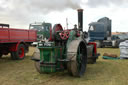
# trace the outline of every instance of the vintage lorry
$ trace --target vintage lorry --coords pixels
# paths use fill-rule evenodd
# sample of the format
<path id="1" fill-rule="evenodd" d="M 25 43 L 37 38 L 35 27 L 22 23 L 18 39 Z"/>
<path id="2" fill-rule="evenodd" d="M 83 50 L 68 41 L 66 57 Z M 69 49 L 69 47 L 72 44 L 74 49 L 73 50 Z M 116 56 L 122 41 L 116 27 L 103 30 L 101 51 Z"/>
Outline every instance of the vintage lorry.
<path id="1" fill-rule="evenodd" d="M 33 29 L 37 30 L 37 41 L 39 41 L 43 39 L 44 41 L 45 37 L 47 40 L 50 36 L 50 29 L 52 26 L 52 24 L 51 23 L 41 22 L 34 22 L 36 23 L 32 23 L 29 25 L 29 29 Z"/>
<path id="2" fill-rule="evenodd" d="M 2 55 L 8 55 L 6 54 L 11 53 L 11 58 L 15 60 L 19 60 L 24 58 L 25 57 L 25 53 L 29 51 L 29 45 L 33 42 L 37 40 L 37 37 L 36 30 L 19 29 L 9 28 L 9 24 L 0 24 L 0 57 L 1 59 Z"/>
<path id="3" fill-rule="evenodd" d="M 89 34 L 90 42 L 96 42 L 97 43 L 97 47 L 119 47 L 120 42 L 127 40 L 128 38 L 127 34 L 122 34 L 118 35 L 120 34 L 116 35 L 112 35 L 112 31 L 111 33 L 112 29 L 112 25 L 111 27 L 112 20 L 107 17 L 104 17 L 100 19 L 96 22 L 93 22 L 89 24 L 89 28 L 88 33 Z"/>

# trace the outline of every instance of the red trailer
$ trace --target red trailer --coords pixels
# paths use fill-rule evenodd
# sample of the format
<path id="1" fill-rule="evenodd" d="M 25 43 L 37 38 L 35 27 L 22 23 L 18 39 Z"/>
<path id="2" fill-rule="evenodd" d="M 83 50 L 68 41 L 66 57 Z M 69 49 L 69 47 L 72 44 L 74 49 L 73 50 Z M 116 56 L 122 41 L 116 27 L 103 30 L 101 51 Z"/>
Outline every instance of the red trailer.
<path id="1" fill-rule="evenodd" d="M 9 28 L 9 25 L 7 24 L 0 24 L 0 57 L 2 57 L 2 55 L 8 55 L 6 54 L 11 53 L 11 58 L 15 60 L 22 59 L 25 57 L 25 53 L 28 52 L 29 49 L 28 48 L 31 43 L 37 40 L 36 38 L 37 38 L 36 30 L 32 30 L 20 29 Z"/>

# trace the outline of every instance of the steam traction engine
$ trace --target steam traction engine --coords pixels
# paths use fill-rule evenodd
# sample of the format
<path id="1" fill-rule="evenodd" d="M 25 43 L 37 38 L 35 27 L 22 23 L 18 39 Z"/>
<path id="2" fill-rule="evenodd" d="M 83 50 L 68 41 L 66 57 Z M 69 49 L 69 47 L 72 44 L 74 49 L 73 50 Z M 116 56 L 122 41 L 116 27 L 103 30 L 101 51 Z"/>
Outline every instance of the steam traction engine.
<path id="1" fill-rule="evenodd" d="M 58 71 L 67 69 L 71 75 L 76 76 L 81 76 L 85 73 L 86 67 L 87 62 L 94 63 L 95 63 L 98 56 L 97 52 L 96 51 L 96 44 L 94 43 L 88 43 L 88 41 L 86 39 L 88 38 L 86 33 L 83 32 L 83 22 L 82 24 L 83 18 L 83 11 L 84 10 L 80 9 L 78 11 L 78 29 L 76 26 L 72 29 L 63 30 L 62 26 L 59 24 L 55 24 L 53 28 L 50 32 L 50 37 L 48 42 L 39 42 L 38 44 L 38 48 L 33 55 L 32 59 L 35 61 L 35 66 L 38 72 L 43 73 L 47 73 L 56 72 Z"/>

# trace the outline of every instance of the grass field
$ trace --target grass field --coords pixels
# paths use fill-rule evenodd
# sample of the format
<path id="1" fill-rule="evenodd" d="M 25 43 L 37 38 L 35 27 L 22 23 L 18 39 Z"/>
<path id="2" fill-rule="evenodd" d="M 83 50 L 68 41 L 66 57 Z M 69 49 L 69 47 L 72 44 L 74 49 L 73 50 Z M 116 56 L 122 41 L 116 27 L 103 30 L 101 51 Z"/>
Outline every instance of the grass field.
<path id="1" fill-rule="evenodd" d="M 34 62 L 29 58 L 31 57 L 33 52 L 34 52 L 34 48 L 32 47 L 31 46 L 30 51 L 25 59 L 20 61 L 16 60 L 15 61 L 10 59 L 10 57 L 6 56 L 5 56 L 1 59 L 0 60 L 0 85 L 128 85 L 128 61 L 126 60 L 103 60 L 100 56 L 96 64 L 88 64 L 86 72 L 84 76 L 80 78 L 73 77 L 69 75 L 67 71 L 50 74 L 39 74 L 36 70 L 34 66 Z M 119 55 L 120 54 L 119 49 L 106 48 L 105 48 L 98 49 L 98 52 L 101 53 L 102 56 L 104 52 L 111 53 L 115 53 Z"/>

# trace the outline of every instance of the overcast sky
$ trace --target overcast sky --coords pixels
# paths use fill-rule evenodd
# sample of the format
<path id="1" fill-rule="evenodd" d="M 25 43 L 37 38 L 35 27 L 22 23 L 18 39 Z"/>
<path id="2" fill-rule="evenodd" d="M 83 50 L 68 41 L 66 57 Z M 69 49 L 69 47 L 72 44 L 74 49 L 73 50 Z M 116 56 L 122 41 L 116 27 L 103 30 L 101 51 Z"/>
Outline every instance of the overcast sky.
<path id="1" fill-rule="evenodd" d="M 0 0 L 0 23 L 8 23 L 13 28 L 21 28 L 28 29 L 30 23 L 37 22 L 43 22 L 43 21 L 52 23 L 53 25 L 56 23 L 61 23 L 63 27 L 66 27 L 66 18 L 68 18 L 69 28 L 72 28 L 74 24 L 77 24 L 77 9 L 80 8 L 84 9 L 84 30 L 88 30 L 88 25 L 90 22 L 97 21 L 99 18 L 104 17 L 109 17 L 112 21 L 112 31 L 114 32 L 118 31 L 119 32 L 128 32 L 128 0 Z"/>

